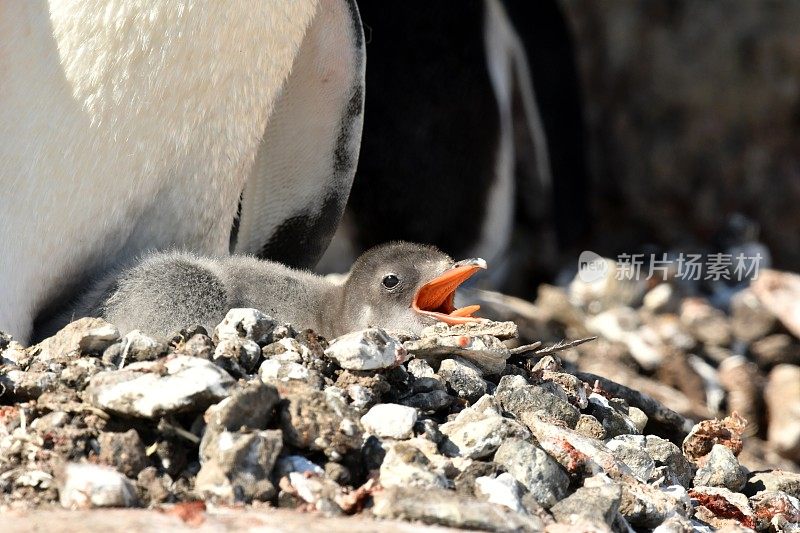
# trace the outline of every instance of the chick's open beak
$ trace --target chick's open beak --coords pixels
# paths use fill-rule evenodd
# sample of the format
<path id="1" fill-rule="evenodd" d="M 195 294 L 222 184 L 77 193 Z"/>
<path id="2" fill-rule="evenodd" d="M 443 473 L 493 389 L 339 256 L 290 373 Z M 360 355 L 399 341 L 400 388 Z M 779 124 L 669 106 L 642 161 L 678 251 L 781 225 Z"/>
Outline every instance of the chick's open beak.
<path id="1" fill-rule="evenodd" d="M 419 313 L 432 317 L 439 321 L 451 324 L 480 320 L 481 319 L 471 316 L 481 308 L 478 304 L 455 309 L 454 302 L 456 289 L 479 270 L 488 268 L 485 260 L 478 258 L 473 258 L 458 262 L 450 269 L 422 286 L 416 293 L 412 303 L 412 308 Z"/>

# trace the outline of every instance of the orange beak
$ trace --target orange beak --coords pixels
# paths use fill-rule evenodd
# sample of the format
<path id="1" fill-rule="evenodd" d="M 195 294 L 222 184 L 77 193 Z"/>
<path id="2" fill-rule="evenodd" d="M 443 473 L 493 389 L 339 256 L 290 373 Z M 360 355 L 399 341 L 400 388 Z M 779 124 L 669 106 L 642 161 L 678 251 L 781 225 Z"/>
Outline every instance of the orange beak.
<path id="1" fill-rule="evenodd" d="M 417 312 L 448 324 L 456 324 L 479 320 L 481 319 L 471 316 L 480 309 L 480 305 L 472 305 L 461 308 L 454 307 L 454 301 L 456 289 L 479 270 L 487 268 L 486 263 L 483 259 L 476 258 L 460 261 L 452 268 L 420 287 L 412 302 L 412 308 Z"/>

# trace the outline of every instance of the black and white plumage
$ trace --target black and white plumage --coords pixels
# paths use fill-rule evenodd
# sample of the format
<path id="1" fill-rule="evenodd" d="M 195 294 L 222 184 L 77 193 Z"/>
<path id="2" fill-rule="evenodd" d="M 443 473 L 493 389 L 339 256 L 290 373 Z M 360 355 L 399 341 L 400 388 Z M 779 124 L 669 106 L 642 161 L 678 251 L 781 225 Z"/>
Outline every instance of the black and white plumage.
<path id="1" fill-rule="evenodd" d="M 288 2 L 134 0 L 34 1 L 0 3 L 0 326 L 24 343 L 31 337 L 35 320 L 44 321 L 83 289 L 89 278 L 151 250 L 178 248 L 219 257 L 230 252 L 263 254 L 300 266 L 313 265 L 327 244 L 343 211 L 354 173 L 361 131 L 365 61 L 363 35 L 355 0 L 295 0 Z M 233 243 L 230 235 L 239 204 L 242 211 Z"/>
<path id="2" fill-rule="evenodd" d="M 477 305 L 456 309 L 452 303 L 458 286 L 478 270 L 486 267 L 484 260 L 474 259 L 457 262 L 433 247 L 401 242 L 396 242 L 371 249 L 357 259 L 345 280 L 339 283 L 309 272 L 290 268 L 278 263 L 245 256 L 213 258 L 178 252 L 163 252 L 148 256 L 133 267 L 111 273 L 100 279 L 79 300 L 61 322 L 85 316 L 100 316 L 118 326 L 122 332 L 138 329 L 155 336 L 165 336 L 189 325 L 200 324 L 210 330 L 223 319 L 229 309 L 240 307 L 256 308 L 282 322 L 290 323 L 299 328 L 310 328 L 330 338 L 352 331 L 372 326 L 417 333 L 425 326 L 440 320 L 452 323 L 471 321 Z"/>
<path id="3" fill-rule="evenodd" d="M 502 263 L 541 261 L 556 244 L 541 242 L 544 235 L 563 248 L 572 245 L 583 230 L 588 197 L 581 111 L 575 62 L 565 18 L 555 0 L 461 0 L 455 10 L 452 3 L 421 0 L 387 3 L 381 0 L 363 0 L 358 3 L 366 30 L 369 65 L 367 70 L 364 132 L 359 166 L 343 224 L 319 270 L 340 271 L 363 249 L 393 239 L 432 243 L 453 256 L 481 256 L 493 263 L 492 285 L 504 287 Z M 515 233 L 523 236 L 524 258 L 509 259 Z"/>

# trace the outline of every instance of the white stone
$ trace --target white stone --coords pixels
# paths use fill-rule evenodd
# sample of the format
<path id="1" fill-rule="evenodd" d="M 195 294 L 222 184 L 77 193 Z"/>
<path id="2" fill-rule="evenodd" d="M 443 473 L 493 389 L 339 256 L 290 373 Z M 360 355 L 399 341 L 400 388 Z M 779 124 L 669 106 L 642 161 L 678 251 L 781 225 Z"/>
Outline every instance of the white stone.
<path id="1" fill-rule="evenodd" d="M 309 377 L 309 369 L 298 363 L 294 362 L 283 362 L 275 358 L 266 360 L 260 365 L 258 373 L 261 380 L 266 383 L 277 380 L 283 381 L 298 380 L 306 381 Z"/>
<path id="2" fill-rule="evenodd" d="M 225 337 L 218 342 L 213 355 L 214 359 L 227 358 L 234 360 L 239 364 L 247 371 L 252 371 L 260 358 L 262 353 L 259 345 L 254 341 L 249 339 L 237 337 Z"/>
<path id="3" fill-rule="evenodd" d="M 400 341 L 388 335 L 384 330 L 377 328 L 368 329 L 347 334 L 333 340 L 325 351 L 326 355 L 337 362 L 342 368 L 352 370 L 372 370 L 391 367 L 401 363 L 406 359 L 407 352 Z"/>
<path id="4" fill-rule="evenodd" d="M 436 465 L 431 462 L 421 450 L 407 442 L 392 442 L 385 446 L 386 454 L 380 468 L 380 482 L 383 487 L 436 487 L 447 488 L 449 483 L 444 473 L 439 471 Z"/>
<path id="5" fill-rule="evenodd" d="M 494 478 L 486 476 L 476 478 L 475 483 L 476 495 L 481 496 L 488 502 L 504 506 L 516 512 L 523 512 L 523 507 L 520 500 L 519 487 L 515 479 L 508 473 L 504 473 Z"/>
<path id="6" fill-rule="evenodd" d="M 368 433 L 380 437 L 385 437 L 397 439 L 409 439 L 413 434 L 413 427 L 417 420 L 417 412 L 414 408 L 396 404 L 388 403 L 373 406 L 361 419 L 361 424 Z"/>
<path id="7" fill-rule="evenodd" d="M 69 509 L 81 509 L 97 507 L 130 507 L 137 504 L 137 494 L 133 483 L 120 473 L 109 467 L 85 463 L 68 463 L 59 477 L 59 499 L 62 506 Z"/>
<path id="8" fill-rule="evenodd" d="M 178 356 L 164 361 L 136 363 L 128 366 L 126 370 L 102 372 L 92 378 L 87 389 L 88 400 L 96 407 L 119 415 L 149 418 L 153 418 L 195 407 L 200 409 L 217 402 L 228 396 L 236 382 L 229 374 L 207 360 L 188 356 Z"/>
<path id="9" fill-rule="evenodd" d="M 346 388 L 347 395 L 351 398 L 353 406 L 359 409 L 363 408 L 373 401 L 374 397 L 371 389 L 358 384 L 351 384 Z"/>
<path id="10" fill-rule="evenodd" d="M 655 313 L 674 312 L 677 310 L 679 303 L 679 298 L 674 287 L 668 283 L 660 283 L 651 289 L 644 295 L 643 302 L 643 307 Z"/>
<path id="11" fill-rule="evenodd" d="M 523 438 L 530 438 L 530 432 L 518 422 L 502 416 L 496 398 L 487 395 L 483 397 L 471 407 L 461 411 L 455 419 L 440 426 L 440 431 L 449 438 L 443 445 L 443 450 L 450 455 L 476 459 L 486 457 L 494 453 L 504 441 L 512 437 Z"/>
<path id="12" fill-rule="evenodd" d="M 222 322 L 217 325 L 214 330 L 214 340 L 221 340 L 227 338 L 245 338 L 253 341 L 257 343 L 263 343 L 267 341 L 269 336 L 277 324 L 272 318 L 258 310 L 250 308 L 235 308 L 228 311 Z"/>
<path id="13" fill-rule="evenodd" d="M 299 455 L 290 455 L 279 458 L 275 469 L 281 476 L 292 472 L 296 472 L 302 474 L 310 473 L 318 476 L 322 476 L 326 473 L 323 468 L 304 457 Z"/>
<path id="14" fill-rule="evenodd" d="M 296 472 L 292 472 L 288 474 L 290 482 L 296 491 L 298 496 L 308 503 L 315 504 L 322 496 L 322 492 L 324 487 L 322 482 L 319 477 L 307 476 L 301 473 Z"/>

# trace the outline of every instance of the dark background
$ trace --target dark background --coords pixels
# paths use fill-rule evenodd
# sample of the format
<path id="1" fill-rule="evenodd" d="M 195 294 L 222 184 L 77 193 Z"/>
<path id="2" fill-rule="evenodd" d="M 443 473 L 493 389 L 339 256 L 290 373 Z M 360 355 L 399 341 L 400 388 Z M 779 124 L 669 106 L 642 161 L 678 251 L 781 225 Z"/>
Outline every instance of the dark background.
<path id="1" fill-rule="evenodd" d="M 591 218 L 587 244 L 607 255 L 648 243 L 677 248 L 708 244 L 718 235 L 730 213 L 741 212 L 760 224 L 760 237 L 771 250 L 776 268 L 800 271 L 800 49 L 800 2 L 704 1 L 639 2 L 620 0 L 565 0 L 560 3 L 574 38 L 588 138 Z"/>

